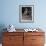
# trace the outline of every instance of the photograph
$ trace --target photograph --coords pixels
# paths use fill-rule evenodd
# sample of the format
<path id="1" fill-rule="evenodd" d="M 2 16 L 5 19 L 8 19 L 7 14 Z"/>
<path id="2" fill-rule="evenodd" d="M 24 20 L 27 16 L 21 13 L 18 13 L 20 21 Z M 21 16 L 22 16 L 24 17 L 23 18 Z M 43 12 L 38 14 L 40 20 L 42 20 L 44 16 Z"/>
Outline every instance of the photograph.
<path id="1" fill-rule="evenodd" d="M 45 3 L 46 5 L 46 0 L 0 0 L 0 46 L 46 46 L 46 6 Z"/>
<path id="2" fill-rule="evenodd" d="M 20 14 L 19 19 L 20 17 L 19 21 L 20 19 L 20 22 L 33 22 L 34 16 L 34 12 L 33 14 L 34 10 L 34 6 L 32 5 L 20 5 L 19 9 L 20 8 L 20 10 L 19 10 Z"/>

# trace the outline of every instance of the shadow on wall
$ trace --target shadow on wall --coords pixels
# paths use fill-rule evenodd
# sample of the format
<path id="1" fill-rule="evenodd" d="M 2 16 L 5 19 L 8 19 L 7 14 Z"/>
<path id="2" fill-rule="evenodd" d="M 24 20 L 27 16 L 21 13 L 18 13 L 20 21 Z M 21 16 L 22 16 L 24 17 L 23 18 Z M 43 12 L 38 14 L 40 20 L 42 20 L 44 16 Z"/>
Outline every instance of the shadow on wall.
<path id="1" fill-rule="evenodd" d="M 3 29 L 6 28 L 4 24 L 0 24 L 0 43 L 2 43 L 2 40 L 3 32 L 7 31 Z"/>

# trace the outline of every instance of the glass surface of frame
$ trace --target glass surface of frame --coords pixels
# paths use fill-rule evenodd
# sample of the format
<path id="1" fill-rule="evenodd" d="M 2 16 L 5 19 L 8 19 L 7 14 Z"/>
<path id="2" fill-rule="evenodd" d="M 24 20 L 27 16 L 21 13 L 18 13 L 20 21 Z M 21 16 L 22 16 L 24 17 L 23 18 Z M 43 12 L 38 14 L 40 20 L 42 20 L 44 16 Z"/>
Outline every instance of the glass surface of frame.
<path id="1" fill-rule="evenodd" d="M 30 22 L 34 22 L 34 5 L 20 5 L 19 8 L 19 21 L 21 22 L 25 22 L 29 23 Z"/>

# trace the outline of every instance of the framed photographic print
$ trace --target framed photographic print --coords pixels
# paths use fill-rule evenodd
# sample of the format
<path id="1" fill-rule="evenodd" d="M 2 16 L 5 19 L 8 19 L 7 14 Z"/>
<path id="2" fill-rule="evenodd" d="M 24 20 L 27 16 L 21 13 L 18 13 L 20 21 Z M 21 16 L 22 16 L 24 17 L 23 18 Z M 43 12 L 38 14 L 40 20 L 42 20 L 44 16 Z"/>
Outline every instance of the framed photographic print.
<path id="1" fill-rule="evenodd" d="M 19 8 L 19 20 L 20 22 L 24 22 L 25 24 L 25 22 L 29 23 L 30 22 L 34 22 L 34 5 L 20 5 Z"/>

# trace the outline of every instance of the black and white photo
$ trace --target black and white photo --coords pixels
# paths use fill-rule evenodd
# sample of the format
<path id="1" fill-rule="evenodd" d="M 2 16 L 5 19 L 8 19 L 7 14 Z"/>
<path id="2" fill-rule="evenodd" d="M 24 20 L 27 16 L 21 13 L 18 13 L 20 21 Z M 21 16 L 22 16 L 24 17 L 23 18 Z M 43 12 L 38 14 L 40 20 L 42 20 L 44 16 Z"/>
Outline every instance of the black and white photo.
<path id="1" fill-rule="evenodd" d="M 33 22 L 34 20 L 33 21 L 34 17 L 34 12 L 33 14 L 34 10 L 34 6 L 32 5 L 20 5 L 19 9 L 20 8 L 20 10 L 19 10 L 20 14 L 19 19 L 20 17 L 20 22 Z"/>

